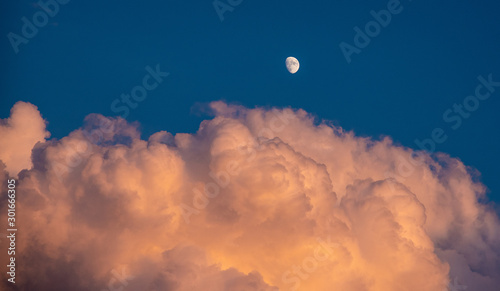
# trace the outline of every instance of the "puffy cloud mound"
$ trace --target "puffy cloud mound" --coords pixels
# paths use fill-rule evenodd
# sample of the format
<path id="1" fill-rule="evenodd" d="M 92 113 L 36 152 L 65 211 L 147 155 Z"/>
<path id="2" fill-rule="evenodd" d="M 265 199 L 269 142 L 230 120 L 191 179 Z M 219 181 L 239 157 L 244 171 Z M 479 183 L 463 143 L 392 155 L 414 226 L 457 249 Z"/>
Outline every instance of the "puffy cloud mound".
<path id="1" fill-rule="evenodd" d="M 7 164 L 7 170 L 12 176 L 16 176 L 18 172 L 24 169 L 29 169 L 31 166 L 31 150 L 36 143 L 45 141 L 50 135 L 45 129 L 46 125 L 36 106 L 29 103 L 21 102 L 17 102 L 11 110 L 11 117 L 0 121 L 0 134 L 1 138 L 0 145 L 0 160 Z"/>
<path id="2" fill-rule="evenodd" d="M 215 102 L 210 105 L 216 117 L 203 122 L 195 134 L 159 132 L 142 141 L 136 124 L 95 114 L 88 116 L 83 127 L 60 139 L 36 144 L 32 151 L 33 168 L 20 173 L 17 189 L 17 219 L 19 226 L 16 254 L 18 276 L 16 285 L 23 290 L 209 290 L 245 291 L 306 290 L 388 291 L 413 290 L 496 290 L 500 283 L 500 222 L 495 212 L 480 201 L 486 190 L 460 161 L 441 153 L 433 155 L 394 145 L 389 137 L 380 140 L 358 137 L 326 122 L 318 122 L 303 110 L 247 108 Z M 16 147 L 13 143 L 22 141 L 1 139 L 0 148 Z M 5 158 L 6 169 L 19 167 L 16 160 Z M 1 196 L 1 214 L 7 213 L 6 195 Z M 4 186 L 8 177 L 4 166 L 0 181 Z M 0 260 L 7 262 L 7 252 L 0 252 Z M 2 271 L 2 284 L 6 283 L 6 272 Z"/>

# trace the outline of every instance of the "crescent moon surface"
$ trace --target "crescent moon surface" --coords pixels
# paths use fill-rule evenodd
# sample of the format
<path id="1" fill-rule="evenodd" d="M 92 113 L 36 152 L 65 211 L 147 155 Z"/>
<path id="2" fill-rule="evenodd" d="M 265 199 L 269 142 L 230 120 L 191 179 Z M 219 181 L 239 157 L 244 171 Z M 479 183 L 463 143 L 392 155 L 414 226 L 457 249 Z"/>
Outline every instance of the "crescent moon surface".
<path id="1" fill-rule="evenodd" d="M 298 60 L 294 57 L 291 56 L 287 58 L 285 64 L 286 62 L 286 67 L 288 71 L 292 74 L 294 74 L 299 70 L 300 64 Z"/>

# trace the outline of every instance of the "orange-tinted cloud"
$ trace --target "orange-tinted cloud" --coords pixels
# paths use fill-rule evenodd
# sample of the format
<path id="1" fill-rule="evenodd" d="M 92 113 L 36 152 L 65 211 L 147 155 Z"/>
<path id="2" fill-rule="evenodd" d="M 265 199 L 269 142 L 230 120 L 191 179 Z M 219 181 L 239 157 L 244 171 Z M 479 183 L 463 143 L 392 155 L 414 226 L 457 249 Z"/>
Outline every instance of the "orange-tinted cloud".
<path id="1" fill-rule="evenodd" d="M 37 144 L 32 155 L 33 169 L 23 172 L 18 182 L 19 256 L 20 263 L 18 285 L 35 290 L 172 290 L 182 291 L 195 290 L 381 290 L 447 290 L 449 282 L 455 278 L 470 290 L 494 290 L 499 284 L 500 225 L 497 215 L 477 198 L 484 195 L 485 187 L 474 181 L 466 167 L 458 160 L 443 154 L 430 155 L 392 144 L 390 137 L 379 141 L 360 137 L 324 122 L 319 123 L 302 110 L 247 108 L 216 102 L 210 105 L 217 116 L 202 123 L 195 134 L 156 133 L 147 140 L 141 140 L 136 124 L 95 114 L 86 118 L 85 126 L 60 139 Z M 2 200 L 1 214 L 6 213 L 6 202 Z M 6 160 L 7 170 L 15 162 Z M 0 260 L 7 261 L 6 255 L 1 253 Z"/>
<path id="2" fill-rule="evenodd" d="M 17 102 L 11 110 L 11 115 L 9 119 L 0 120 L 0 135 L 1 139 L 0 146 L 0 160 L 7 164 L 7 170 L 12 176 L 16 176 L 21 169 L 27 169 L 31 168 L 31 150 L 36 143 L 45 141 L 50 135 L 46 130 L 46 124 L 39 112 L 36 106 L 29 103 L 21 102 Z"/>

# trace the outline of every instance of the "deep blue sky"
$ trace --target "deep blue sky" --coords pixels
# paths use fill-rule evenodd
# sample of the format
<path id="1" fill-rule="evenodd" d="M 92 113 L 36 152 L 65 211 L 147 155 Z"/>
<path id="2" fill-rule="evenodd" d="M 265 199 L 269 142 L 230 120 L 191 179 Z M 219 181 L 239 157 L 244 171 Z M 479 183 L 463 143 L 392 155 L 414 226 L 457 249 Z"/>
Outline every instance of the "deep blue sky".
<path id="1" fill-rule="evenodd" d="M 352 55 L 352 62 L 348 64 L 339 47 L 340 42 L 353 43 L 355 25 L 363 28 L 372 18 L 369 11 L 386 9 L 388 0 L 352 1 L 269 1 L 245 0 L 231 12 L 226 12 L 221 23 L 211 0 L 183 1 L 70 1 L 26 44 L 20 44 L 16 55 L 6 35 L 11 32 L 21 35 L 22 17 L 32 18 L 40 9 L 31 1 L 2 1 L 1 24 L 1 69 L 0 117 L 5 118 L 16 101 L 22 100 L 36 104 L 49 124 L 47 129 L 58 139 L 81 125 L 84 117 L 90 113 L 117 115 L 109 109 L 112 101 L 141 83 L 146 67 L 160 64 L 160 68 L 171 73 L 126 119 L 141 122 L 144 138 L 159 130 L 174 132 L 195 132 L 203 116 L 193 114 L 192 106 L 199 102 L 222 100 L 247 106 L 289 106 L 303 109 L 324 119 L 333 120 L 339 125 L 360 135 L 374 136 L 389 135 L 398 143 L 415 148 L 415 139 L 429 138 L 434 127 L 441 127 L 449 138 L 436 149 L 460 158 L 465 164 L 475 167 L 483 174 L 482 181 L 491 189 L 494 200 L 500 201 L 499 164 L 500 135 L 499 130 L 500 88 L 488 99 L 480 102 L 478 109 L 454 131 L 443 119 L 443 113 L 455 103 L 463 103 L 466 96 L 473 94 L 478 83 L 477 76 L 492 74 L 494 80 L 500 81 L 500 22 L 498 1 L 447 1 L 401 0 L 403 10 L 358 54 Z M 286 71 L 284 61 L 287 56 L 296 56 L 302 64 L 299 72 L 293 76 Z"/>

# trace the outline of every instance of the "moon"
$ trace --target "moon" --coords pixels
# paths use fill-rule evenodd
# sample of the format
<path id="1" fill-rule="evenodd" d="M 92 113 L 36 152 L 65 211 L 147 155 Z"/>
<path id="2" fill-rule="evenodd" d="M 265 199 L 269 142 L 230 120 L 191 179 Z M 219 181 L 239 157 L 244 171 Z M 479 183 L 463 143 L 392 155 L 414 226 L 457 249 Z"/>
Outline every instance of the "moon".
<path id="1" fill-rule="evenodd" d="M 299 69 L 300 65 L 298 60 L 294 57 L 291 56 L 286 59 L 286 67 L 288 71 L 292 74 L 295 74 Z"/>

